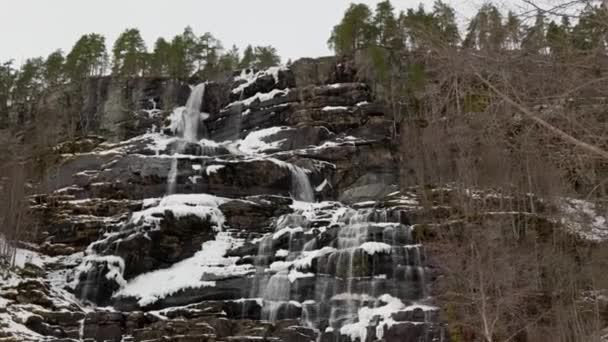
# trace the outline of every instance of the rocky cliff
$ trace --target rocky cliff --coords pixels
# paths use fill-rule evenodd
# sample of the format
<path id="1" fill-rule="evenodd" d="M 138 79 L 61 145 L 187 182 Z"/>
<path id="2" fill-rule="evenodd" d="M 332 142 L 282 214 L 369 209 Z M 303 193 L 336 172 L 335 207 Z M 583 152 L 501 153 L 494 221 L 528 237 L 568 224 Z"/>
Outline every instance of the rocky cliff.
<path id="1" fill-rule="evenodd" d="M 8 341 L 300 341 L 444 341 L 444 327 L 428 291 L 435 274 L 417 237 L 426 220 L 442 214 L 424 215 L 416 195 L 398 189 L 397 152 L 392 142 L 394 124 L 367 84 L 361 83 L 350 65 L 328 58 L 298 61 L 289 68 L 275 68 L 257 72 L 246 69 L 227 80 L 193 87 L 167 80 L 92 80 L 85 92 L 77 125 L 84 133 L 55 147 L 61 162 L 49 178 L 50 190 L 32 197 L 32 210 L 37 233 L 33 241 L 17 251 L 18 272 L 7 275 L 0 286 L 0 339 Z M 69 126 L 56 122 L 65 129 L 57 135 L 68 137 Z M 57 102 L 46 109 L 60 111 Z"/>

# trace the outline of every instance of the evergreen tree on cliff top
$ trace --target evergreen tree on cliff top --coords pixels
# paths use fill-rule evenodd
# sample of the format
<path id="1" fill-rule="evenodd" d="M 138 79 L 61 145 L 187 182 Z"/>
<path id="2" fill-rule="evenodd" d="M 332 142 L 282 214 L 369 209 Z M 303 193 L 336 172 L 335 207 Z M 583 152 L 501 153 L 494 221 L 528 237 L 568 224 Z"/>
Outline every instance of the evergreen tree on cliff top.
<path id="1" fill-rule="evenodd" d="M 363 4 L 352 4 L 346 11 L 343 18 L 339 24 L 334 27 L 331 35 L 328 41 L 328 45 L 339 55 L 352 55 L 358 50 L 370 46 L 374 41 L 374 36 L 377 31 L 374 25 L 371 11 L 367 5 Z"/>
<path id="2" fill-rule="evenodd" d="M 44 63 L 44 77 L 46 81 L 48 86 L 52 87 L 58 85 L 62 83 L 64 79 L 64 68 L 65 58 L 61 50 L 56 50 L 49 55 L 46 59 Z"/>
<path id="3" fill-rule="evenodd" d="M 143 39 L 138 29 L 131 28 L 124 31 L 118 38 L 114 44 L 112 52 L 113 52 L 113 72 L 115 75 L 126 76 L 134 76 L 141 75 L 145 67 L 145 63 L 147 50 Z"/>
<path id="4" fill-rule="evenodd" d="M 82 36 L 76 43 L 68 55 L 66 59 L 65 69 L 69 77 L 72 81 L 79 81 L 89 76 L 96 76 L 103 75 L 106 69 L 108 57 L 107 55 L 104 37 L 98 34 L 93 33 Z"/>
<path id="5" fill-rule="evenodd" d="M 505 41 L 505 32 L 502 20 L 502 15 L 495 5 L 489 3 L 484 4 L 469 24 L 466 36 L 463 43 L 464 47 L 473 49 L 488 50 L 496 51 L 502 48 Z"/>

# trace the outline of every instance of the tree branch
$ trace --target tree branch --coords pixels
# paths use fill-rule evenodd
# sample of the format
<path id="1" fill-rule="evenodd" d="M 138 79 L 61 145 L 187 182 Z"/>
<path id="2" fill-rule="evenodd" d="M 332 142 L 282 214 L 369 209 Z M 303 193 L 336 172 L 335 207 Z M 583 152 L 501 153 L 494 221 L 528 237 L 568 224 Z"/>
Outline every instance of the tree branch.
<path id="1" fill-rule="evenodd" d="M 550 124 L 533 113 L 533 112 L 501 91 L 496 87 L 487 79 L 481 75 L 477 69 L 470 63 L 476 77 L 507 103 L 513 106 L 530 119 L 567 142 L 601 158 L 608 160 L 608 152 L 598 147 L 582 141 L 572 136 L 560 129 Z"/>

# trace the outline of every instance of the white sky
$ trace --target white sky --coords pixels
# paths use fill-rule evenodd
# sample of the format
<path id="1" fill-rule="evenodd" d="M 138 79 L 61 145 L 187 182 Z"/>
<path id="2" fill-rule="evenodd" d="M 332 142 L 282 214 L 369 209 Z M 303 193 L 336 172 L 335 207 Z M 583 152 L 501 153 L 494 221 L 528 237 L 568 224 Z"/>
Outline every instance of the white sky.
<path id="1" fill-rule="evenodd" d="M 139 28 L 150 49 L 157 37 L 170 38 L 179 33 L 189 24 L 197 35 L 209 31 L 222 41 L 225 47 L 235 44 L 242 49 L 246 44 L 275 46 L 285 61 L 302 57 L 313 57 L 331 54 L 326 43 L 332 27 L 340 21 L 344 11 L 353 0 L 137 0 L 0 0 L 2 4 L 0 11 L 0 61 L 14 59 L 18 64 L 28 57 L 45 56 L 56 49 L 61 48 L 67 53 L 82 34 L 94 32 L 104 34 L 109 50 L 118 35 L 127 27 Z M 463 20 L 484 0 L 446 0 L 456 8 L 459 19 Z M 428 10 L 432 7 L 433 0 L 391 0 L 396 9 L 414 7 L 422 2 Z M 374 7 L 378 0 L 354 0 Z"/>

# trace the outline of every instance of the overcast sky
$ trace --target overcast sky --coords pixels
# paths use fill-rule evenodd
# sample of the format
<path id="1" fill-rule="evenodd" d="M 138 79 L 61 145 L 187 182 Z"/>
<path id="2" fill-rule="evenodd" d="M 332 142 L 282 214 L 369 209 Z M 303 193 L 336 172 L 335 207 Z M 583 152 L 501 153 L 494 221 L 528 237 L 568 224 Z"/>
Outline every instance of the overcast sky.
<path id="1" fill-rule="evenodd" d="M 139 28 L 150 49 L 159 36 L 169 38 L 182 31 L 185 26 L 190 25 L 198 35 L 210 31 L 228 47 L 234 44 L 242 48 L 248 44 L 275 46 L 284 60 L 325 55 L 330 54 L 326 42 L 332 27 L 341 19 L 344 11 L 352 0 L 135 0 L 3 0 L 0 16 L 0 61 L 12 59 L 19 63 L 28 57 L 46 55 L 58 48 L 68 52 L 74 43 L 82 34 L 94 32 L 104 34 L 109 49 L 118 35 L 127 27 Z M 460 19 L 470 16 L 472 10 L 483 0 L 448 0 L 456 9 Z M 421 2 L 430 9 L 434 0 L 392 0 L 393 5 L 398 9 L 413 7 Z M 380 1 L 358 0 L 373 6 Z"/>

